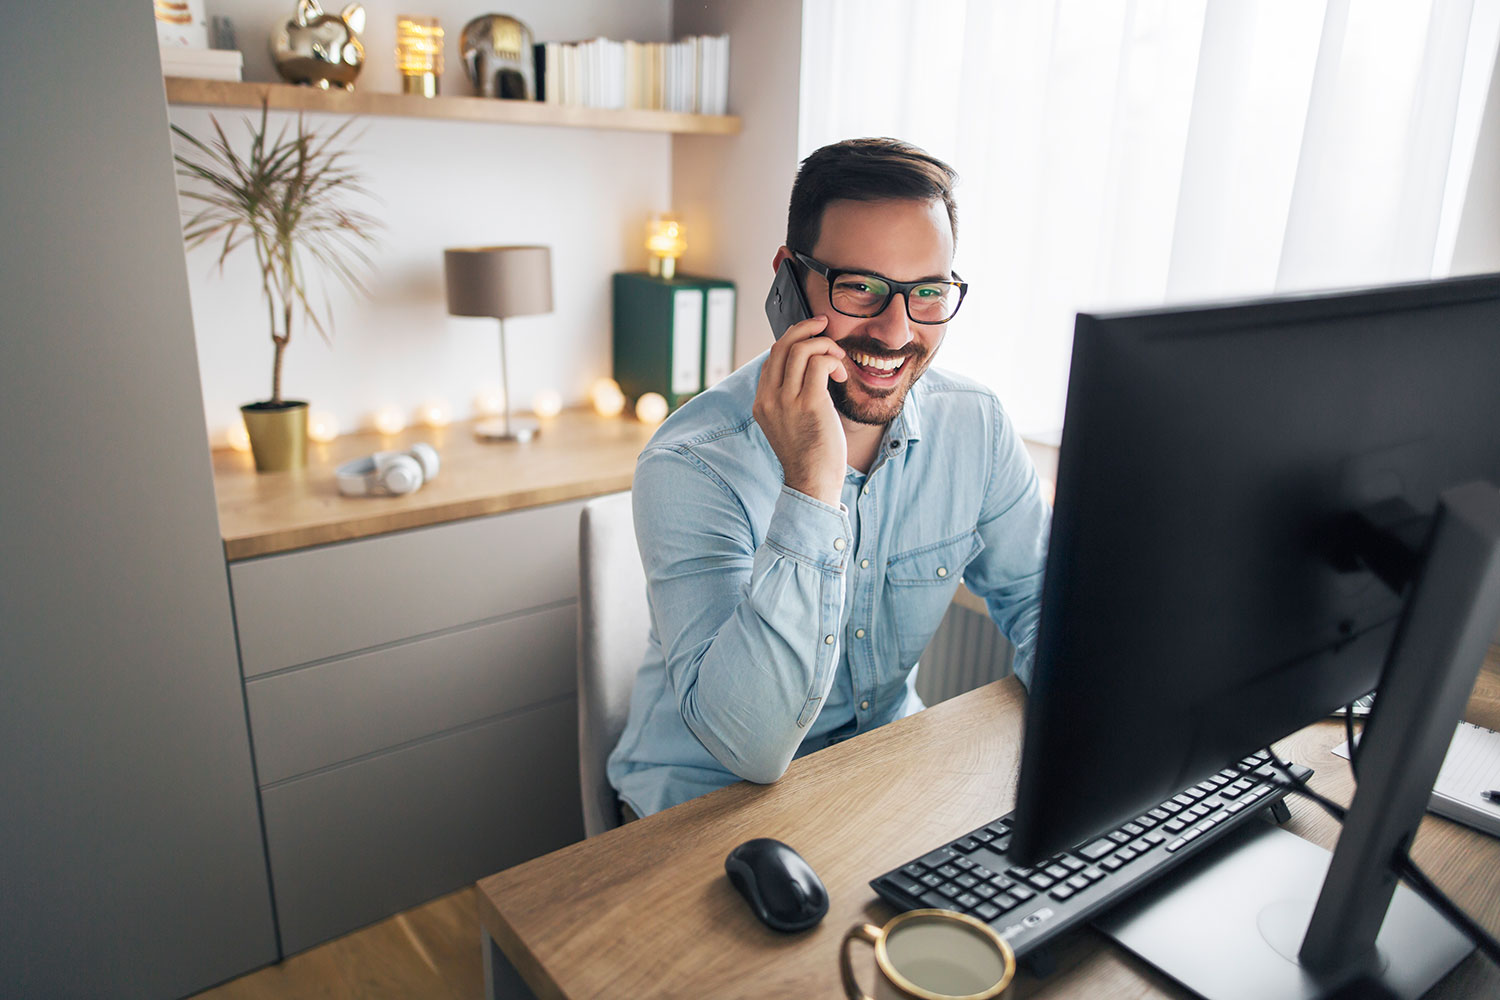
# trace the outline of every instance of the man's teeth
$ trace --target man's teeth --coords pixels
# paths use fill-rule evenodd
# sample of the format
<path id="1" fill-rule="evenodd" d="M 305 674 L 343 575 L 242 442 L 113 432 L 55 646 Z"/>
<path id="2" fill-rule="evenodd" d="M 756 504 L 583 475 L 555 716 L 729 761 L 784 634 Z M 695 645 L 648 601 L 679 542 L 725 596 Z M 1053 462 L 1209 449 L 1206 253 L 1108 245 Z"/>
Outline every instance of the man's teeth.
<path id="1" fill-rule="evenodd" d="M 879 358 L 853 351 L 850 356 L 859 367 L 887 371 L 894 371 L 900 368 L 905 360 L 905 355 L 892 358 Z"/>

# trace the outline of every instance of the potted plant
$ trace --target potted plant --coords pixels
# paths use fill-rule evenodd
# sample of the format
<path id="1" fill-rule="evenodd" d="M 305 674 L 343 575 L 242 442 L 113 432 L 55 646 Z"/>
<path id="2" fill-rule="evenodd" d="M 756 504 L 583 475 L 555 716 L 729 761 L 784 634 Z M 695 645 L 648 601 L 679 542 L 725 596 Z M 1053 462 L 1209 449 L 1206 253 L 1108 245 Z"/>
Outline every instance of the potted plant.
<path id="1" fill-rule="evenodd" d="M 371 267 L 365 250 L 379 224 L 373 217 L 340 206 L 341 195 L 369 196 L 356 171 L 345 163 L 346 151 L 333 146 L 350 121 L 321 136 L 298 115 L 295 135 L 285 125 L 273 140 L 268 133 L 268 103 L 263 101 L 259 127 L 246 118 L 250 141 L 247 156 L 238 156 L 216 119 L 211 118 L 215 136 L 207 143 L 174 124 L 172 130 L 187 146 L 175 155 L 179 175 L 190 182 L 181 193 L 193 206 L 185 211 L 184 236 L 189 248 L 212 242 L 220 244 L 217 262 L 221 273 L 227 257 L 246 242 L 254 248 L 274 351 L 270 399 L 241 406 L 258 471 L 298 468 L 305 464 L 307 402 L 282 398 L 281 381 L 283 358 L 299 311 L 327 342 L 331 342 L 332 313 L 327 301 L 322 318 L 309 302 L 307 280 L 311 263 L 333 272 L 352 292 L 366 291 L 360 275 Z"/>

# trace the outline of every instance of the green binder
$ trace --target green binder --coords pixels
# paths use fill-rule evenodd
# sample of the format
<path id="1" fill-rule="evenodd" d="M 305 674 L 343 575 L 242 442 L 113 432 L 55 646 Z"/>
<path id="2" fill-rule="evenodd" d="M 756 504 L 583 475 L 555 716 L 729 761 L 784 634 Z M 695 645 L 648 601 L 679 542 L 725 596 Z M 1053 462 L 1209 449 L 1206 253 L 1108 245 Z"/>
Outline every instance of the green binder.
<path id="1" fill-rule="evenodd" d="M 665 397 L 671 409 L 721 379 L 733 369 L 734 346 L 735 286 L 731 281 L 682 275 L 668 279 L 639 272 L 613 274 L 613 375 L 631 404 L 645 393 L 656 392 Z"/>

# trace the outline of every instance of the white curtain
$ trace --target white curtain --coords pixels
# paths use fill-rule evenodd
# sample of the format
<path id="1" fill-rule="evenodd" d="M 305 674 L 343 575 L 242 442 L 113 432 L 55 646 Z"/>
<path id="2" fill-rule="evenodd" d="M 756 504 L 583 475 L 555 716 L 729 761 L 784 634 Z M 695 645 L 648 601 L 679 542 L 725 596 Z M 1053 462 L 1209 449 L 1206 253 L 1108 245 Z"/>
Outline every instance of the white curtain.
<path id="1" fill-rule="evenodd" d="M 972 374 L 996 388 L 1022 432 L 1045 436 L 1061 426 L 1075 312 L 1424 278 L 1447 274 L 1500 31 L 1499 0 L 804 0 L 799 153 L 854 135 L 891 135 L 916 143 L 952 164 L 960 174 L 957 270 L 972 286 L 959 320 L 951 327 L 938 364 Z"/>

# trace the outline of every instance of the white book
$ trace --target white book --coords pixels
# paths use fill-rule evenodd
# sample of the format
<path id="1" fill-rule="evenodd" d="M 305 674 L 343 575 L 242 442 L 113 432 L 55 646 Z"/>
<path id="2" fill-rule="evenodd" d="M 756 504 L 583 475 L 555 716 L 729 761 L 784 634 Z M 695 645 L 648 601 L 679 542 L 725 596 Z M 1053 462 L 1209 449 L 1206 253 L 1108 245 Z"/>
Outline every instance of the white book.
<path id="1" fill-rule="evenodd" d="M 704 388 L 709 388 L 731 373 L 733 366 L 733 338 L 735 315 L 735 288 L 720 287 L 708 289 L 707 297 L 704 356 Z"/>

